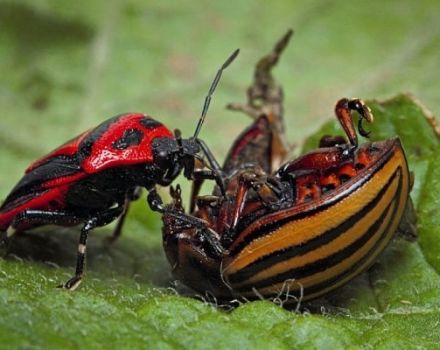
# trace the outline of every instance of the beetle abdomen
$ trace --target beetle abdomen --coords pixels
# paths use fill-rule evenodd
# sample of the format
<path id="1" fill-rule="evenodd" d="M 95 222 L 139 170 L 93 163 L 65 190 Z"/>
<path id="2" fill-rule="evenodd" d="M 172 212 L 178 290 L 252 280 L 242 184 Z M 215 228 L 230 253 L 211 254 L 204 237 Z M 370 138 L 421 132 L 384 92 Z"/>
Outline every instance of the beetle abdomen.
<path id="1" fill-rule="evenodd" d="M 347 282 L 370 266 L 384 249 L 396 230 L 405 208 L 410 188 L 410 179 L 405 157 L 398 138 L 373 144 L 379 151 L 376 162 L 371 163 L 354 177 L 340 186 L 337 190 L 328 192 L 316 200 L 294 206 L 259 219 L 241 232 L 229 248 L 230 254 L 223 264 L 223 278 L 235 293 L 245 296 L 256 297 L 256 291 L 263 296 L 275 295 L 281 293 L 300 294 L 301 289 L 305 300 L 315 298 L 332 290 Z"/>

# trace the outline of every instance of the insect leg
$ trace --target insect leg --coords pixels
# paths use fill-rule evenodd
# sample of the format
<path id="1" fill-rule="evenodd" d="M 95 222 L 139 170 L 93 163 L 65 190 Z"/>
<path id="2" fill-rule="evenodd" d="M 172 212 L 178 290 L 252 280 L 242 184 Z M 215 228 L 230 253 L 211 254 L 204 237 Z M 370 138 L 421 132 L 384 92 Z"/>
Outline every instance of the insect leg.
<path id="1" fill-rule="evenodd" d="M 405 210 L 396 232 L 397 235 L 406 240 L 412 242 L 416 241 L 418 237 L 417 228 L 417 218 L 414 206 L 412 201 L 409 196 L 406 206 Z"/>
<path id="2" fill-rule="evenodd" d="M 217 175 L 214 171 L 207 169 L 198 169 L 194 171 L 193 175 L 192 188 L 191 190 L 190 205 L 189 211 L 190 213 L 194 212 L 196 199 L 198 196 L 199 192 L 204 180 L 208 179 L 215 180 L 217 179 Z M 225 194 L 223 189 L 223 192 L 220 185 L 219 187 L 222 192 L 222 195 L 226 195 Z"/>
<path id="3" fill-rule="evenodd" d="M 29 227 L 47 224 L 64 225 L 73 225 L 79 222 L 81 219 L 76 216 L 72 213 L 68 212 L 55 212 L 39 210 L 34 210 L 28 209 L 16 215 L 11 224 L 5 232 L 1 232 L 0 241 L 0 245 L 7 245 L 10 238 L 18 231 L 23 229 L 19 227 Z"/>
<path id="4" fill-rule="evenodd" d="M 117 221 L 116 226 L 111 237 L 109 238 L 110 243 L 114 243 L 117 239 L 118 240 L 122 232 L 122 228 L 125 221 L 126 216 L 128 212 L 131 202 L 140 198 L 142 188 L 137 186 L 134 190 L 127 193 L 126 197 L 122 206 L 123 208 L 122 213 L 119 217 Z"/>
<path id="5" fill-rule="evenodd" d="M 199 145 L 206 158 L 207 159 L 210 166 L 211 172 L 212 170 L 212 175 L 220 189 L 223 195 L 224 193 L 225 195 L 225 186 L 223 178 L 224 178 L 223 172 L 219 164 L 210 150 L 206 144 L 201 140 L 197 139 Z"/>
<path id="6" fill-rule="evenodd" d="M 71 212 L 57 211 L 51 211 L 37 210 L 29 209 L 17 214 L 12 223 L 8 231 L 16 230 L 20 230 L 20 226 L 23 225 L 29 226 L 49 224 L 60 225 L 73 225 L 79 222 L 82 218 L 78 216 Z"/>
<path id="7" fill-rule="evenodd" d="M 88 219 L 85 223 L 81 230 L 81 232 L 78 247 L 76 267 L 75 275 L 62 285 L 57 286 L 60 288 L 64 288 L 70 290 L 74 290 L 78 287 L 81 282 L 84 273 L 86 246 L 88 234 L 91 230 L 97 227 L 106 225 L 114 220 L 121 215 L 124 209 L 123 205 L 118 207 L 109 209 L 105 211 L 99 213 L 95 216 Z"/>
<path id="8" fill-rule="evenodd" d="M 369 122 L 373 122 L 373 116 L 370 109 L 365 104 L 362 100 L 358 99 L 351 99 L 343 98 L 336 103 L 335 109 L 335 113 L 351 144 L 354 149 L 358 146 L 358 139 L 356 131 L 353 122 L 353 117 L 351 113 L 353 110 L 359 113 L 360 117 L 358 125 L 358 131 L 362 136 L 367 137 L 369 133 L 363 129 L 362 124 L 363 118 Z"/>
<path id="9" fill-rule="evenodd" d="M 176 220 L 185 225 L 186 228 L 194 228 L 198 230 L 199 234 L 203 237 L 209 248 L 211 254 L 216 256 L 221 257 L 224 251 L 223 247 L 214 231 L 208 227 L 205 221 L 194 216 L 188 215 L 180 210 L 171 208 L 163 205 L 163 202 L 155 188 L 148 191 L 149 193 L 147 198 L 150 208 L 154 211 L 156 211 L 164 215 L 167 215 L 172 217 Z M 175 229 L 179 226 L 176 222 L 174 226 Z"/>
<path id="10" fill-rule="evenodd" d="M 341 136 L 335 136 L 325 135 L 323 136 L 322 136 L 319 142 L 319 148 L 325 148 L 339 146 L 347 144 L 347 142 L 345 138 Z"/>

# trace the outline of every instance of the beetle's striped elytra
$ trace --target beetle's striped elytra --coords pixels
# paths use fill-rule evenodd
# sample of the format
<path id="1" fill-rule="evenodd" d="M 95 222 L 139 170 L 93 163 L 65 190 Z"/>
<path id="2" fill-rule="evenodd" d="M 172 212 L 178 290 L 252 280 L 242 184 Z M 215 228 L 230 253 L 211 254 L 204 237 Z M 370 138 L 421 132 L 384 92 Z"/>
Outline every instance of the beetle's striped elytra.
<path id="1" fill-rule="evenodd" d="M 370 266 L 377 256 L 385 247 L 395 232 L 407 202 L 410 178 L 405 157 L 398 139 L 383 141 L 378 149 L 383 149 L 376 163 L 365 169 L 362 178 L 354 178 L 340 186 L 337 194 L 330 192 L 321 198 L 320 203 L 312 202 L 271 214 L 256 221 L 239 234 L 233 244 L 229 247 L 230 255 L 224 259 L 222 274 L 225 282 L 242 295 L 253 294 L 256 288 L 261 295 L 276 294 L 286 287 L 285 281 L 290 279 L 289 290 L 294 291 L 304 287 L 305 299 L 314 298 L 339 286 Z"/>
<path id="2" fill-rule="evenodd" d="M 289 162 L 271 177 L 263 171 L 252 167 L 233 172 L 227 180 L 226 195 L 218 197 L 198 197 L 198 209 L 192 214 L 207 222 L 206 231 L 186 225 L 180 225 L 172 218 L 164 216 L 164 246 L 176 276 L 200 292 L 207 291 L 220 298 L 245 297 L 250 299 L 258 297 L 274 297 L 286 292 L 292 296 L 302 296 L 302 300 L 309 300 L 328 293 L 349 281 L 372 265 L 394 235 L 408 203 L 411 181 L 406 159 L 399 138 L 363 144 L 349 152 L 347 159 L 343 154 L 347 146 L 341 147 L 321 148 L 305 155 L 300 159 L 301 168 L 297 168 L 294 161 Z M 179 195 L 174 195 L 174 200 L 181 203 L 172 209 L 183 210 Z M 317 164 L 324 169 L 318 171 L 311 166 L 305 171 L 308 164 Z M 338 167 L 333 164 L 333 159 L 343 159 Z M 328 159 L 332 165 L 327 167 L 322 159 Z M 278 202 L 273 202 L 273 198 L 279 198 Z M 214 249 L 211 244 L 221 246 Z M 215 249 L 220 250 L 220 254 L 215 253 Z"/>

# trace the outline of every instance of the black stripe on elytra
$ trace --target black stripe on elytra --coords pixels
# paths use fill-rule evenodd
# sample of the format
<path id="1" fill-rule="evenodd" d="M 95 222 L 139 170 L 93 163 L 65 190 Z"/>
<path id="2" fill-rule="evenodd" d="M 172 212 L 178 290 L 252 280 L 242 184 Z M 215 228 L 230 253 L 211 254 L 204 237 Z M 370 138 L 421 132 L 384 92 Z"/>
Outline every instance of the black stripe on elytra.
<path id="1" fill-rule="evenodd" d="M 320 283 L 304 289 L 303 294 L 306 295 L 315 293 L 327 288 L 337 283 L 342 279 L 350 275 L 368 259 L 378 248 L 387 235 L 392 224 L 393 224 L 395 215 L 398 209 L 398 204 L 394 208 L 383 234 L 376 240 L 372 248 L 360 259 L 356 262 L 348 269 L 337 276 Z M 309 269 L 308 273 L 303 273 L 302 270 L 304 267 L 290 270 L 290 272 L 285 272 L 266 280 L 256 283 L 251 287 L 260 288 L 265 287 L 280 283 L 292 278 L 299 279 L 304 278 L 336 265 L 344 260 L 344 257 L 339 261 L 329 261 L 332 265 L 323 264 L 324 268 L 320 269 L 316 265 L 314 269 L 309 267 L 310 264 L 306 265 L 306 269 Z M 372 236 L 370 231 L 375 232 L 383 222 L 393 203 L 400 198 L 402 181 L 400 177 L 398 188 L 395 196 L 379 219 L 368 229 L 367 233 L 362 236 L 359 240 L 366 241 L 363 237 Z M 345 251 L 345 258 L 347 258 L 356 251 L 349 253 L 348 251 L 350 246 L 348 246 L 342 250 Z M 238 291 L 242 288 L 249 291 L 249 285 L 247 288 L 241 287 L 236 289 Z M 335 254 L 338 255 L 341 251 Z M 299 269 L 299 272 L 294 271 Z"/>
<path id="2" fill-rule="evenodd" d="M 252 287 L 259 289 L 283 282 L 289 279 L 299 280 L 313 275 L 326 270 L 340 263 L 354 254 L 372 238 L 379 228 L 390 208 L 392 201 L 387 207 L 383 214 L 377 219 L 359 239 L 342 249 L 331 255 L 308 264 L 288 270 L 282 273 L 275 275 L 263 280 L 248 285 L 244 285 L 235 289 L 238 291 L 248 290 Z"/>
<path id="3" fill-rule="evenodd" d="M 119 121 L 120 118 L 127 114 L 122 114 L 111 118 L 105 121 L 92 130 L 81 142 L 78 147 L 78 158 L 81 164 L 85 158 L 89 157 L 92 152 L 92 148 L 96 141 L 108 130 L 111 125 Z"/>
<path id="4" fill-rule="evenodd" d="M 260 239 L 265 236 L 272 234 L 272 232 L 278 229 L 287 223 L 295 220 L 299 220 L 307 217 L 311 217 L 316 214 L 325 210 L 330 207 L 335 203 L 342 200 L 350 195 L 361 187 L 367 182 L 380 170 L 385 166 L 393 154 L 393 152 L 383 155 L 382 162 L 374 171 L 367 176 L 365 176 L 359 181 L 355 182 L 351 188 L 330 198 L 323 204 L 308 211 L 301 212 L 294 215 L 285 217 L 279 220 L 271 222 L 258 228 L 252 232 L 230 252 L 230 256 L 234 256 L 238 254 L 255 239 Z M 238 231 L 236 235 L 237 237 L 240 233 Z"/>
<path id="5" fill-rule="evenodd" d="M 41 194 L 45 189 L 44 184 L 49 181 L 67 176 L 73 175 L 81 171 L 76 156 L 71 156 L 62 155 L 49 158 L 45 162 L 24 175 L 9 194 L 0 208 L 0 210 L 9 210 L 23 203 L 21 197 L 29 198 L 29 194 L 34 195 L 34 198 Z"/>
<path id="6" fill-rule="evenodd" d="M 330 287 L 336 284 L 340 281 L 351 275 L 361 266 L 366 262 L 369 258 L 379 247 L 389 232 L 390 228 L 394 222 L 395 215 L 399 209 L 398 205 L 402 190 L 402 178 L 400 178 L 398 190 L 395 197 L 396 203 L 393 212 L 385 230 L 383 235 L 378 239 L 368 253 L 366 254 L 359 260 L 354 264 L 349 269 L 338 275 L 332 278 L 304 289 L 304 295 L 313 294 Z"/>
<path id="7" fill-rule="evenodd" d="M 131 146 L 135 146 L 140 144 L 144 136 L 144 134 L 141 130 L 133 128 L 124 131 L 124 133 L 121 138 L 118 139 L 112 143 L 112 148 L 120 150 L 122 150 L 126 149 Z"/>
<path id="8" fill-rule="evenodd" d="M 140 124 L 144 127 L 148 129 L 154 129 L 162 126 L 163 124 L 149 117 L 145 117 L 141 119 L 140 120 Z"/>
<path id="9" fill-rule="evenodd" d="M 296 256 L 303 255 L 320 247 L 334 240 L 344 233 L 373 209 L 381 199 L 398 172 L 396 171 L 373 199 L 360 210 L 336 227 L 326 231 L 318 236 L 307 241 L 301 242 L 300 244 L 289 247 L 283 250 L 279 250 L 260 257 L 249 265 L 228 277 L 229 281 L 233 283 L 245 280 L 259 272 L 279 262 L 292 258 Z"/>

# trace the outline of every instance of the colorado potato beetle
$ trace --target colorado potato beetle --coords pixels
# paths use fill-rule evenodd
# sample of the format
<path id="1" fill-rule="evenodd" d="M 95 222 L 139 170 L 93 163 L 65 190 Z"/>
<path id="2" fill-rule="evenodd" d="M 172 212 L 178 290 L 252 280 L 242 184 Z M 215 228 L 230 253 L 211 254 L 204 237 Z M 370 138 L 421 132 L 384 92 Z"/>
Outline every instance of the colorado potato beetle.
<path id="1" fill-rule="evenodd" d="M 243 107 L 233 105 L 234 109 L 244 110 L 255 118 L 255 122 L 237 138 L 228 154 L 223 168 L 226 193 L 222 194 L 217 187 L 211 196 L 197 196 L 199 184 L 193 193 L 190 209 L 195 221 L 191 224 L 164 214 L 163 242 L 167 257 L 177 278 L 200 293 L 208 293 L 220 299 L 247 298 L 271 298 L 284 294 L 307 300 L 321 296 L 346 283 L 371 266 L 390 241 L 397 229 L 407 206 L 411 184 L 411 178 L 403 149 L 398 138 L 359 145 L 357 133 L 367 137 L 362 121 L 374 121 L 370 110 L 361 99 L 342 99 L 336 104 L 335 113 L 348 139 L 328 136 L 323 137 L 318 148 L 294 160 L 285 160 L 286 149 L 280 131 L 282 122 L 281 93 L 268 75 L 291 36 L 289 32 L 275 47 L 274 51 L 257 63 L 256 84 L 248 91 L 249 103 Z M 173 198 L 172 209 L 184 213 L 180 188 L 170 191 Z M 352 111 L 360 115 L 357 131 L 353 124 Z M 277 168 L 278 159 L 283 159 L 285 163 Z M 254 98 L 261 100 L 258 106 Z"/>

